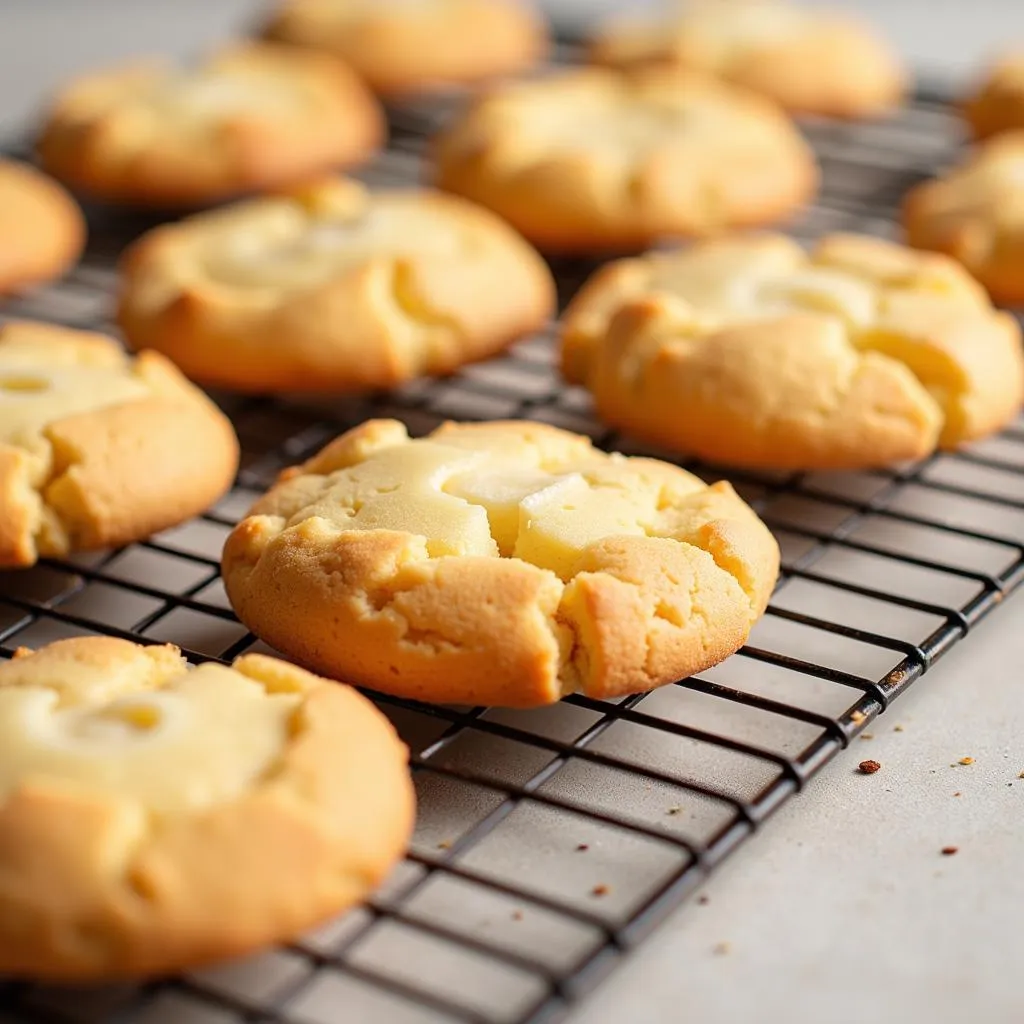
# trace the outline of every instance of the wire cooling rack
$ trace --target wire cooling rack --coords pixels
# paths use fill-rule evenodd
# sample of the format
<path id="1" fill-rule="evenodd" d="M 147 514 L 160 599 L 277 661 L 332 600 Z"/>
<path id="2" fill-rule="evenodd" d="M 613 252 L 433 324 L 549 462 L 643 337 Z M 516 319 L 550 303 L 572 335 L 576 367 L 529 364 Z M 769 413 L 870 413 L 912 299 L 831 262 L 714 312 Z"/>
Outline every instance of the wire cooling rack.
<path id="1" fill-rule="evenodd" d="M 430 706 L 374 695 L 409 744 L 421 805 L 412 852 L 370 904 L 289 945 L 252 960 L 154 984 L 72 992 L 0 981 L 0 1005 L 18 1022 L 168 1024 L 330 1024 L 369 1021 L 381 1024 L 536 1024 L 558 1018 L 770 815 L 1011 591 L 1024 577 L 1024 435 L 1020 425 L 969 449 L 881 472 L 800 475 L 737 474 L 685 463 L 706 478 L 729 476 L 775 531 L 785 555 L 782 579 L 766 616 L 742 651 L 709 672 L 648 694 L 604 703 L 576 695 L 551 708 L 527 712 Z M 419 434 L 446 418 L 525 417 L 588 433 L 602 446 L 651 453 L 592 420 L 586 394 L 558 382 L 551 335 L 526 339 L 505 356 L 450 378 L 417 382 L 393 394 L 315 402 L 221 398 L 239 431 L 245 454 L 237 486 L 212 512 L 127 549 L 0 575 L 0 651 L 84 633 L 179 643 L 194 660 L 227 659 L 262 646 L 232 617 L 218 575 L 218 557 L 227 532 L 276 473 L 367 416 L 398 416 Z M 883 124 L 806 124 L 824 167 L 823 195 L 794 228 L 805 239 L 833 229 L 893 235 L 895 206 L 908 187 L 954 156 L 960 135 L 939 97 L 920 95 L 900 116 Z M 2 308 L 0 315 L 42 318 L 75 327 L 109 331 L 115 260 L 126 241 L 150 225 L 143 218 L 93 213 L 90 252 L 65 281 Z M 440 114 L 435 107 L 396 113 L 392 146 L 364 177 L 377 186 L 416 181 L 424 138 Z M 555 267 L 564 300 L 593 267 L 565 261 Z"/>

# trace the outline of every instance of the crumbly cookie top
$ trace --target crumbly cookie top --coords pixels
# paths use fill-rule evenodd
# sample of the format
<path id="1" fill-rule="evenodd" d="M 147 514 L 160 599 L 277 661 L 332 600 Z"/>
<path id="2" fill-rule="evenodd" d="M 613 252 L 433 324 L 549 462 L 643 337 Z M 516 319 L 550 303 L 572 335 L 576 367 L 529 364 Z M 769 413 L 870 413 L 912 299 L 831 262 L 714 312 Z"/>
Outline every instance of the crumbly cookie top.
<path id="1" fill-rule="evenodd" d="M 191 670 L 174 647 L 139 647 L 121 641 L 85 641 L 60 642 L 33 654 L 0 663 L 0 801 L 21 783 L 55 783 L 97 791 L 136 803 L 144 813 L 161 818 L 195 812 L 236 798 L 273 767 L 288 744 L 292 718 L 301 700 L 301 692 L 279 692 L 250 667 L 230 668 L 210 664 Z"/>

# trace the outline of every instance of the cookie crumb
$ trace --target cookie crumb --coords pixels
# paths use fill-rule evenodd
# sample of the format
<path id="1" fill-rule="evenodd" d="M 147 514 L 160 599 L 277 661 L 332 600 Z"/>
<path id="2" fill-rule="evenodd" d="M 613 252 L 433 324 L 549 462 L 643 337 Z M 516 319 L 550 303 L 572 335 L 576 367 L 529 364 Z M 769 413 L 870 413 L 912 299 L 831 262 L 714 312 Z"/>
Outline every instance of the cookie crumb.
<path id="1" fill-rule="evenodd" d="M 959 797 L 962 795 L 961 791 L 955 791 L 953 794 L 954 797 Z"/>
<path id="2" fill-rule="evenodd" d="M 874 760 L 864 760 L 858 766 L 858 770 L 863 774 L 873 774 L 879 771 L 881 767 L 880 763 Z"/>
<path id="3" fill-rule="evenodd" d="M 850 717 L 853 724 L 858 725 L 865 721 L 867 716 L 862 712 L 856 710 L 852 712 Z"/>
<path id="4" fill-rule="evenodd" d="M 585 843 L 579 843 L 576 847 L 576 852 L 586 852 L 589 848 L 589 844 Z"/>
<path id="5" fill-rule="evenodd" d="M 591 895 L 598 897 L 602 897 L 608 895 L 610 891 L 610 887 L 606 884 L 602 883 L 594 886 L 591 891 Z"/>
<path id="6" fill-rule="evenodd" d="M 709 902 L 709 897 L 703 894 L 697 897 L 697 903 L 700 905 L 707 905 Z"/>
<path id="7" fill-rule="evenodd" d="M 941 854 L 945 856 L 950 856 L 954 855 L 958 853 L 958 847 L 950 845 L 951 846 L 946 846 L 941 849 Z"/>
<path id="8" fill-rule="evenodd" d="M 438 842 L 436 847 L 441 850 L 447 850 L 451 848 L 453 844 L 451 840 L 446 839 Z"/>
<path id="9" fill-rule="evenodd" d="M 680 806 L 673 806 L 667 809 L 666 814 L 673 816 L 681 814 L 684 809 Z"/>
<path id="10" fill-rule="evenodd" d="M 893 728 L 893 732 L 904 732 L 905 730 L 903 724 L 896 724 Z"/>
<path id="11" fill-rule="evenodd" d="M 965 756 L 958 759 L 958 764 L 963 765 L 970 765 L 975 763 L 975 759 L 969 756 Z"/>
<path id="12" fill-rule="evenodd" d="M 1024 779 L 1024 770 L 1023 770 L 1019 773 L 1018 778 L 1023 779 Z"/>
<path id="13" fill-rule="evenodd" d="M 862 733 L 859 738 L 862 740 L 872 740 L 875 736 L 871 733 Z"/>
<path id="14" fill-rule="evenodd" d="M 718 956 L 723 956 L 728 954 L 731 949 L 730 942 L 724 941 L 716 944 L 713 948 L 713 953 Z"/>
<path id="15" fill-rule="evenodd" d="M 514 910 L 511 915 L 512 920 L 517 921 L 521 921 L 523 918 L 523 912 L 520 910 Z"/>

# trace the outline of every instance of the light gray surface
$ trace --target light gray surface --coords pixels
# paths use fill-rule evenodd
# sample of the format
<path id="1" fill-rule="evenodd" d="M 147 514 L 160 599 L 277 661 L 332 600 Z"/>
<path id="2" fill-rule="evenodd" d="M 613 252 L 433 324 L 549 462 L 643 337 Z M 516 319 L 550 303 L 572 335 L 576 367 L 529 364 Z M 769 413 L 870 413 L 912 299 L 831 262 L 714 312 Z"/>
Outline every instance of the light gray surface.
<path id="1" fill-rule="evenodd" d="M 702 1024 L 854 1024 L 944 1024 L 968 1020 L 1012 1024 L 1024 1020 L 1024 995 L 1017 969 L 1022 957 L 1021 916 L 1024 900 L 1024 783 L 1024 691 L 1021 680 L 1024 638 L 1018 624 L 1024 609 L 1024 596 L 1013 600 L 870 728 L 871 735 L 830 767 L 707 885 L 708 902 L 677 913 L 576 1014 L 576 1023 L 690 1021 Z M 0 131 L 24 121 L 59 78 L 98 62 L 143 51 L 186 52 L 228 34 L 257 7 L 243 0 L 187 0 L 135 2 L 128 0 L 0 0 Z M 963 74 L 1016 33 L 1024 42 L 1024 3 L 949 0 L 882 0 L 856 5 L 878 17 L 915 63 Z M 397 1024 L 402 1018 L 371 993 L 359 1003 L 350 987 L 343 993 L 319 993 L 319 1008 L 305 1006 L 309 1019 Z M 276 985 L 293 966 L 272 953 L 274 970 L 226 968 L 206 984 L 246 988 L 256 980 Z M 149 1016 L 166 1024 L 185 1022 L 170 995 Z M 869 756 L 882 762 L 882 771 L 868 778 L 853 771 L 858 760 Z M 951 766 L 964 754 L 977 759 L 971 766 Z M 952 858 L 939 853 L 948 844 L 960 848 Z"/>

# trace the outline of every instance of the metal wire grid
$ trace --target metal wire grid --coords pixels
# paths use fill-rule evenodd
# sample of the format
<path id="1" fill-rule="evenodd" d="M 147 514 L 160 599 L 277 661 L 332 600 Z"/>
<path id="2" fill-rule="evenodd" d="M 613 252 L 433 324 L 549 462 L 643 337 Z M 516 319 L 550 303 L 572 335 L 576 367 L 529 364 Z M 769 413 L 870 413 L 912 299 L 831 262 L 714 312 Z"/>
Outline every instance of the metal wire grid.
<path id="1" fill-rule="evenodd" d="M 69 992 L 13 982 L 0 983 L 0 1003 L 15 1021 L 156 1024 L 332 1024 L 336 1022 L 521 1024 L 555 1020 L 716 866 L 1024 578 L 1024 428 L 1018 425 L 993 440 L 896 469 L 856 474 L 737 474 L 685 463 L 705 478 L 730 477 L 776 532 L 785 554 L 783 576 L 768 613 L 743 650 L 715 669 L 653 693 L 605 703 L 574 695 L 555 707 L 531 712 L 431 706 L 372 694 L 411 746 L 421 815 L 410 855 L 370 904 L 290 945 L 247 962 L 153 984 Z M 84 632 L 179 643 L 193 660 L 227 659 L 262 646 L 232 616 L 217 575 L 224 535 L 282 467 L 302 459 L 343 428 L 372 416 L 398 416 L 420 434 L 446 418 L 525 417 L 589 433 L 601 446 L 651 453 L 593 421 L 586 394 L 558 383 L 549 335 L 521 342 L 506 356 L 446 379 L 417 382 L 393 394 L 337 401 L 221 399 L 237 425 L 245 453 L 233 492 L 201 518 L 127 549 L 0 575 L 0 653 Z M 806 238 L 837 228 L 890 234 L 896 204 L 909 185 L 954 155 L 956 126 L 938 99 L 921 96 L 896 121 L 864 125 L 807 125 L 826 172 L 822 197 L 796 228 Z M 7 306 L 0 315 L 37 317 L 81 328 L 108 330 L 114 256 L 146 220 L 95 215 L 90 253 L 66 280 Z M 392 147 L 365 176 L 376 185 L 415 180 L 424 137 L 436 110 L 397 114 Z M 555 266 L 564 298 L 592 267 L 580 261 Z"/>

